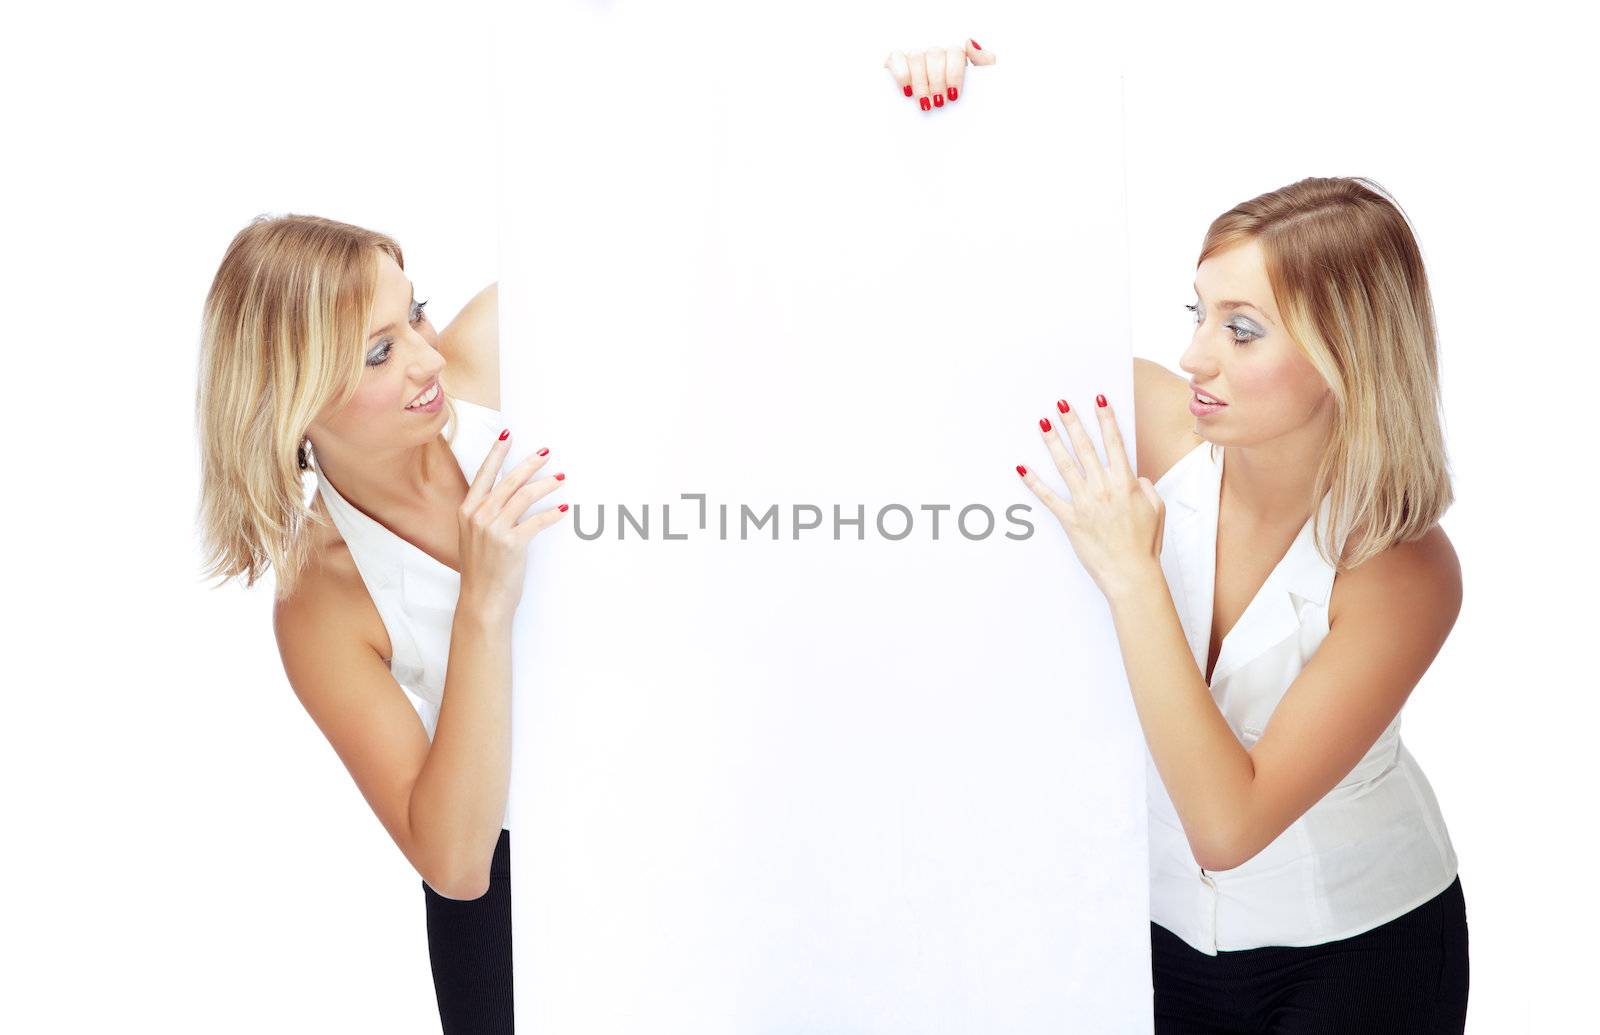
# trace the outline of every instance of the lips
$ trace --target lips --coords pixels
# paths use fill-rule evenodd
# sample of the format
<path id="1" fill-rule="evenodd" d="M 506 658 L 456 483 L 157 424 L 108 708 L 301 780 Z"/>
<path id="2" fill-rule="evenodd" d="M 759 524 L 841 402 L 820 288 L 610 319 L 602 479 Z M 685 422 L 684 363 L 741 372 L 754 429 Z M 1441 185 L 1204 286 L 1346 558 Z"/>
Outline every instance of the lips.
<path id="1" fill-rule="evenodd" d="M 436 380 L 426 387 L 406 405 L 406 408 L 413 408 L 417 405 L 418 401 L 425 397 L 437 387 L 438 382 Z"/>
<path id="2" fill-rule="evenodd" d="M 1201 389 L 1192 383 L 1190 383 L 1190 387 L 1193 394 L 1206 404 L 1226 405 L 1226 401 L 1219 398 Z"/>

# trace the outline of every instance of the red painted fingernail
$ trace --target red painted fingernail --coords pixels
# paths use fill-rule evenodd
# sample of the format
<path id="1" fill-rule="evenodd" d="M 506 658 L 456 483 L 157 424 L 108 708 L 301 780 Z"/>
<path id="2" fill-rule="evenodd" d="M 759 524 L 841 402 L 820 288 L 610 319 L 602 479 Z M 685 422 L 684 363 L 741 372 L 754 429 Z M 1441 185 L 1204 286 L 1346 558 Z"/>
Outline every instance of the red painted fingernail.
<path id="1" fill-rule="evenodd" d="M 904 96 L 909 97 L 913 95 L 913 89 L 911 85 L 908 84 L 903 87 Z"/>
<path id="2" fill-rule="evenodd" d="M 1020 477 L 1021 476 L 1025 476 L 1027 472 L 1026 466 L 1020 464 L 1015 467 Z"/>
<path id="3" fill-rule="evenodd" d="M 537 455 L 542 456 L 546 456 L 549 452 L 549 448 L 543 448 L 538 451 Z"/>
<path id="4" fill-rule="evenodd" d="M 1056 404 L 1059 412 L 1062 414 L 1067 414 L 1070 410 L 1070 406 L 1063 398 L 1062 400 L 1058 400 Z"/>
<path id="5" fill-rule="evenodd" d="M 982 50 L 982 47 L 974 40 L 969 40 L 974 49 Z"/>
<path id="6" fill-rule="evenodd" d="M 1039 421 L 1040 428 L 1042 432 L 1049 432 L 1051 429 L 1051 422 L 1046 418 L 1041 418 Z"/>
<path id="7" fill-rule="evenodd" d="M 1098 394 L 1096 397 L 1097 405 L 1102 408 L 1107 407 L 1107 402 L 1106 397 L 1102 394 Z"/>
<path id="8" fill-rule="evenodd" d="M 565 479 L 565 474 L 559 472 L 554 475 L 556 480 L 560 481 Z"/>
<path id="9" fill-rule="evenodd" d="M 563 503 L 559 505 L 559 511 L 564 512 L 568 511 L 568 504 Z"/>
<path id="10" fill-rule="evenodd" d="M 509 429 L 503 429 L 499 436 L 499 440 L 503 441 L 507 439 L 509 435 Z"/>
<path id="11" fill-rule="evenodd" d="M 932 98 L 933 105 L 936 107 L 942 107 L 944 103 L 944 97 L 939 94 L 935 94 Z"/>
<path id="12" fill-rule="evenodd" d="M 958 99 L 958 91 L 956 87 L 952 86 L 947 89 L 948 98 L 952 103 Z"/>
<path id="13" fill-rule="evenodd" d="M 929 111 L 931 108 L 931 104 L 928 97 L 922 97 L 920 100 L 920 104 L 923 111 Z"/>

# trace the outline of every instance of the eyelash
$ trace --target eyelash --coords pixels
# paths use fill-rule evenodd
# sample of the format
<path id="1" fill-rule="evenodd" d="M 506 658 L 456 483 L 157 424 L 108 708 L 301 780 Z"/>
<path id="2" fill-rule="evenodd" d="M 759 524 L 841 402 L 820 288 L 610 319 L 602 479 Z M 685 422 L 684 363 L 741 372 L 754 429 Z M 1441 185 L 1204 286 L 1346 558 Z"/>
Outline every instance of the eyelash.
<path id="1" fill-rule="evenodd" d="M 389 339 L 385 339 L 380 342 L 381 353 L 375 358 L 369 358 L 367 365 L 372 366 L 381 365 L 388 357 L 389 353 L 392 349 L 393 342 Z M 414 303 L 411 319 L 413 326 L 419 323 L 426 317 L 425 308 L 429 300 Z"/>
<path id="2" fill-rule="evenodd" d="M 1245 331 L 1249 336 L 1244 338 L 1237 337 L 1238 333 L 1243 329 L 1235 325 L 1230 324 L 1227 328 L 1235 332 L 1233 340 L 1236 345 L 1245 345 L 1259 337 L 1252 333 Z M 1191 304 L 1186 304 L 1185 308 L 1198 317 L 1198 309 L 1197 305 Z"/>

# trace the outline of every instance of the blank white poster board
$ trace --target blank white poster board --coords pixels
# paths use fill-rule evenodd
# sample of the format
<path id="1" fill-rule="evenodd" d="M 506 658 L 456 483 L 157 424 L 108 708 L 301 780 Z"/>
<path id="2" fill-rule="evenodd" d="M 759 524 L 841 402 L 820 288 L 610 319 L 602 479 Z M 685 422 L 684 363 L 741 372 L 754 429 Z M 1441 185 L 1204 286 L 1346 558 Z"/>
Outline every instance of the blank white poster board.
<path id="1" fill-rule="evenodd" d="M 513 890 L 518 1028 L 538 1033 L 874 1033 L 1148 1031 L 1150 1022 L 1143 746 L 1107 608 L 1054 520 L 1019 482 L 1014 464 L 1049 466 L 1036 426 L 1061 396 L 1091 415 L 1097 391 L 1121 403 L 1126 440 L 1133 442 L 1119 78 L 1102 30 L 1080 11 L 1010 3 L 974 7 L 825 2 L 793 4 L 544 0 L 499 10 L 495 54 L 502 150 L 501 401 L 522 455 L 547 445 L 573 511 L 533 544 L 514 645 Z M 884 55 L 970 36 L 997 53 L 996 65 L 969 69 L 961 99 L 925 115 L 891 83 Z"/>

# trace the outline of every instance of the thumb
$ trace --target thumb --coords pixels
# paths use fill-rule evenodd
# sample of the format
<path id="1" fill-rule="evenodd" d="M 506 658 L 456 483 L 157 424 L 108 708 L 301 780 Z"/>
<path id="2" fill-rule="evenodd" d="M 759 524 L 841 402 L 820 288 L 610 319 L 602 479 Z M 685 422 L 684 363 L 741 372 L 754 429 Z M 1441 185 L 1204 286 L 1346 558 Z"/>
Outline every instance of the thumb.
<path id="1" fill-rule="evenodd" d="M 996 60 L 995 55 L 990 51 L 984 50 L 976 41 L 969 38 L 965 47 L 966 57 L 973 65 L 993 65 Z"/>

